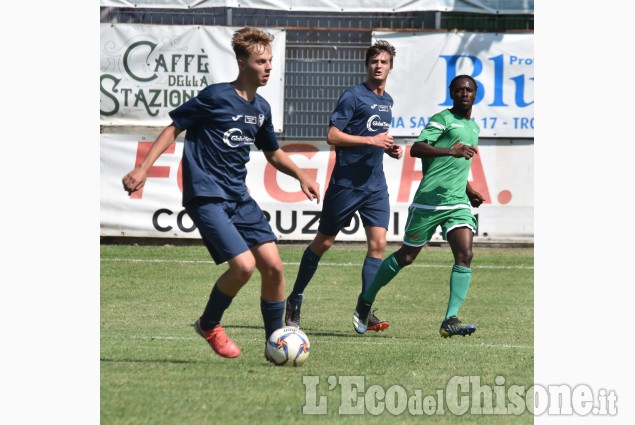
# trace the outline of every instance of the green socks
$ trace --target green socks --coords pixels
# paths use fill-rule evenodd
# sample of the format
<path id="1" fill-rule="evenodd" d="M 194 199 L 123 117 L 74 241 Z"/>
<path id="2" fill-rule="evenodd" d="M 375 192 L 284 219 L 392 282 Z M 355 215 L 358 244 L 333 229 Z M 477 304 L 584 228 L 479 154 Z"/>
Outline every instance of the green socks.
<path id="1" fill-rule="evenodd" d="M 471 279 L 471 268 L 460 266 L 455 264 L 452 269 L 450 280 L 450 294 L 445 318 L 447 319 L 452 316 L 458 316 L 458 312 L 467 294 Z"/>
<path id="2" fill-rule="evenodd" d="M 471 280 L 471 268 L 460 266 L 455 264 L 452 269 L 450 280 L 450 294 L 445 319 L 454 316 L 458 316 L 458 312 L 467 294 Z M 395 258 L 393 253 L 382 262 L 369 288 L 363 292 L 362 299 L 366 302 L 372 304 L 381 288 L 388 284 L 401 270 Z"/>
<path id="3" fill-rule="evenodd" d="M 393 253 L 382 262 L 369 288 L 365 290 L 361 298 L 365 301 L 371 304 L 373 303 L 380 289 L 391 281 L 399 272 L 401 268 L 399 266 L 395 258 Z"/>

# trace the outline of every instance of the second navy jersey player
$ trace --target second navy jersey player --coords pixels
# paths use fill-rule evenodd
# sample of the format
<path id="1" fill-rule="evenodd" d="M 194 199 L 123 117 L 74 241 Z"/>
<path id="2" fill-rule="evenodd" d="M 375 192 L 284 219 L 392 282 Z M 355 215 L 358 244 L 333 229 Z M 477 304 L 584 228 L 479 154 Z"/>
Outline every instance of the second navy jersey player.
<path id="1" fill-rule="evenodd" d="M 347 89 L 341 96 L 331 116 L 331 124 L 344 133 L 361 136 L 371 136 L 388 131 L 391 126 L 393 99 L 386 91 L 381 95 L 376 94 L 364 82 Z M 336 184 L 341 186 L 373 191 L 385 189 L 387 187 L 383 170 L 383 159 L 384 151 L 373 146 L 367 145 L 363 146 L 335 146 L 336 156 L 336 162 L 331 179 L 330 184 Z"/>

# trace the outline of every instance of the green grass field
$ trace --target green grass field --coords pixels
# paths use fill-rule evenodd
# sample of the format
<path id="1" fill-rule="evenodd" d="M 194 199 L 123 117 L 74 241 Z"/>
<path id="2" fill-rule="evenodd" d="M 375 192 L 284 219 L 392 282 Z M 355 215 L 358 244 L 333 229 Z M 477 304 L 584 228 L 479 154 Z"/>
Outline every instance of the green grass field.
<path id="1" fill-rule="evenodd" d="M 385 332 L 356 335 L 350 321 L 361 285 L 360 272 L 366 248 L 338 243 L 325 255 L 304 297 L 302 325 L 311 342 L 311 356 L 301 368 L 274 367 L 263 358 L 264 333 L 259 305 L 259 276 L 257 272 L 235 299 L 222 320 L 228 334 L 243 350 L 237 359 L 218 358 L 192 327 L 207 301 L 213 283 L 227 265 L 214 266 L 204 246 L 143 246 L 101 245 L 100 412 L 101 424 L 194 424 L 399 423 L 533 424 L 533 416 L 515 399 L 507 397 L 511 388 L 520 388 L 522 396 L 533 384 L 533 305 L 533 249 L 475 247 L 472 285 L 458 317 L 479 327 L 475 335 L 442 339 L 437 332 L 446 309 L 452 256 L 448 247 L 425 247 L 414 264 L 406 268 L 378 294 L 375 304 L 378 316 L 392 323 Z M 472 389 L 459 394 L 452 384 L 469 376 L 479 377 L 482 392 L 485 385 L 494 391 L 494 408 L 513 407 L 509 414 L 479 414 L 476 399 L 488 400 Z M 304 246 L 278 245 L 285 267 L 289 294 Z M 313 412 L 326 414 L 303 414 L 303 407 Z M 349 382 L 363 383 L 364 389 L 356 387 Z M 397 247 L 388 246 L 387 255 Z"/>

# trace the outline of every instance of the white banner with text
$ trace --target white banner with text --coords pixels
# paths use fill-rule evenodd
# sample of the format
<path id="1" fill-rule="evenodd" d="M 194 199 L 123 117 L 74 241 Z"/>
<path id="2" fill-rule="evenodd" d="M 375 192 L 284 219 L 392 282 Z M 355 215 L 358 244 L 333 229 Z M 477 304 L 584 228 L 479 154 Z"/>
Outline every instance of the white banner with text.
<path id="1" fill-rule="evenodd" d="M 481 126 L 480 137 L 534 138 L 534 34 L 454 33 L 421 33 L 373 32 L 373 41 L 386 40 L 396 47 L 394 67 L 387 81 L 386 90 L 394 99 L 393 120 L 390 131 L 393 136 L 417 137 L 434 113 L 452 106 L 448 88 L 451 80 L 457 75 L 466 74 L 472 76 L 477 84 L 477 94 L 471 117 Z"/>
<path id="2" fill-rule="evenodd" d="M 101 236 L 165 238 L 200 238 L 199 233 L 182 206 L 181 199 L 181 159 L 183 148 L 182 138 L 178 139 L 155 163 L 143 189 L 129 196 L 121 183 L 122 177 L 144 158 L 156 136 L 121 134 L 101 134 L 101 171 L 100 194 L 101 204 Z M 469 180 L 472 186 L 486 198 L 486 202 L 473 212 L 477 215 L 479 226 L 478 235 L 492 240 L 507 240 L 533 238 L 533 150 L 533 141 L 520 142 L 516 140 L 481 140 L 478 154 L 473 159 Z M 312 239 L 318 228 L 321 205 L 307 200 L 296 180 L 278 171 L 267 162 L 261 151 L 253 150 L 248 165 L 247 185 L 251 194 L 265 212 L 279 240 L 299 241 Z M 409 204 L 422 177 L 421 160 L 409 156 L 410 145 L 406 145 L 404 157 L 399 161 L 385 156 L 384 166 L 391 202 L 391 219 L 387 239 L 394 242 L 401 242 Z M 282 143 L 283 148 L 295 163 L 316 179 L 324 194 L 336 156 L 334 150 L 324 142 Z M 342 241 L 365 241 L 365 233 L 357 214 L 349 226 L 341 231 L 337 239 Z M 437 234 L 433 240 L 441 240 Z"/>
<path id="3" fill-rule="evenodd" d="M 101 50 L 100 71 L 100 125 L 137 126 L 165 126 L 170 124 L 169 112 L 197 94 L 209 84 L 232 81 L 238 76 L 238 68 L 231 44 L 232 34 L 240 28 L 201 26 L 172 26 L 129 24 L 100 24 L 100 46 Z M 286 31 L 276 29 L 265 29 L 275 37 L 272 44 L 273 62 L 272 74 L 268 84 L 257 91 L 271 104 L 275 132 L 283 132 Z"/>

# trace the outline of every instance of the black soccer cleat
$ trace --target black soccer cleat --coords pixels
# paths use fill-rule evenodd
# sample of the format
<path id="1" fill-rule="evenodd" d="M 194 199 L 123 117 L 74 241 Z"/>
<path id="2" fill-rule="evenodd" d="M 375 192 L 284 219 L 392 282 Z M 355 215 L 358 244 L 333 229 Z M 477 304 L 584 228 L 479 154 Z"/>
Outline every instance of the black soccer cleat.
<path id="1" fill-rule="evenodd" d="M 301 304 L 293 304 L 287 298 L 286 305 L 285 318 L 285 322 L 286 326 L 291 326 L 295 327 L 300 328 Z"/>
<path id="2" fill-rule="evenodd" d="M 451 337 L 455 335 L 460 335 L 465 336 L 470 335 L 476 331 L 476 325 L 472 324 L 464 324 L 455 316 L 451 316 L 451 317 L 443 321 L 440 328 L 440 335 L 445 338 Z"/>
<path id="3" fill-rule="evenodd" d="M 378 318 L 375 314 L 376 309 L 375 309 L 369 313 L 368 318 L 367 326 L 367 330 L 370 330 L 378 332 L 382 331 L 386 329 L 390 326 L 390 323 L 384 320 Z"/>
<path id="4" fill-rule="evenodd" d="M 352 320 L 355 331 L 359 334 L 364 334 L 368 327 L 368 318 L 372 304 L 370 304 L 364 301 L 360 293 L 357 304 Z"/>

